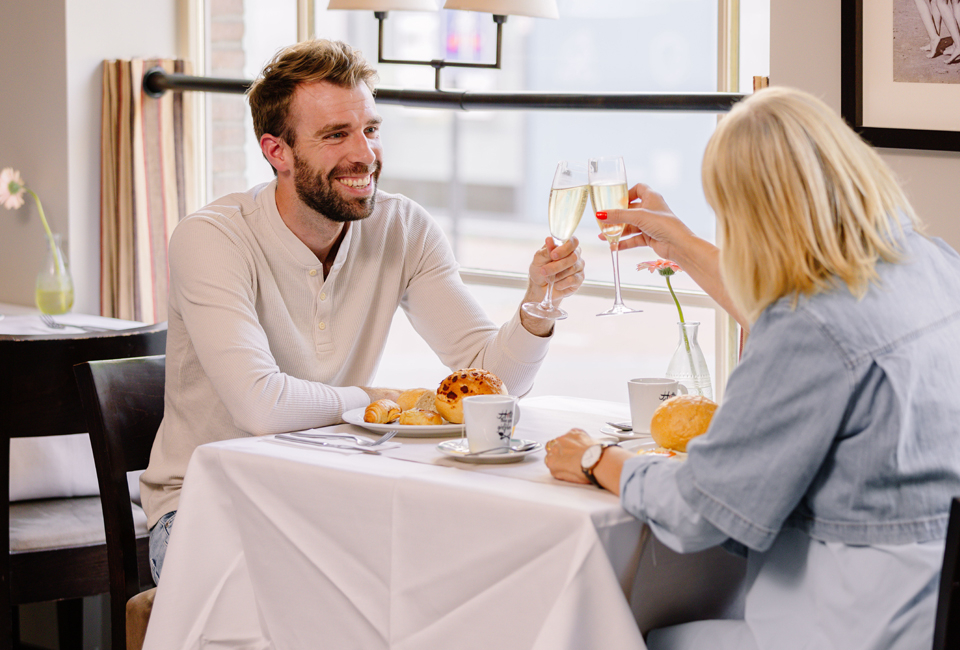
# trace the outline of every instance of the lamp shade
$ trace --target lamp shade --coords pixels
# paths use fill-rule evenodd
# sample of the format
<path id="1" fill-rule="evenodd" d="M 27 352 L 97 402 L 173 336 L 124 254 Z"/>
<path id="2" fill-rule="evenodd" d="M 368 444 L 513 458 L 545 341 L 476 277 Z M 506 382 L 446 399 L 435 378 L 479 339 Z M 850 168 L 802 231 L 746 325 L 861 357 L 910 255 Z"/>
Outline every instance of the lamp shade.
<path id="1" fill-rule="evenodd" d="M 437 0 L 330 0 L 327 9 L 352 10 L 385 11 L 407 10 L 412 11 L 438 11 Z"/>
<path id="2" fill-rule="evenodd" d="M 496 15 L 514 15 L 558 19 L 559 13 L 556 0 L 447 0 L 444 5 L 444 9 L 452 9 L 490 13 Z"/>

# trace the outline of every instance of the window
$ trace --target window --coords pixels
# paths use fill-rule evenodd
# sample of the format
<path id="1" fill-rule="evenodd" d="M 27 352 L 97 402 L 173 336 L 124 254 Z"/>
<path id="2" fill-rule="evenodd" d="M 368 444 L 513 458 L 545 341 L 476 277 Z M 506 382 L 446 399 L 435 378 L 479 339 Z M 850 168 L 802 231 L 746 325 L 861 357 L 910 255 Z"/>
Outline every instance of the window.
<path id="1" fill-rule="evenodd" d="M 556 160 L 622 154 L 627 162 L 629 183 L 645 182 L 661 192 L 675 212 L 700 236 L 714 240 L 714 219 L 700 188 L 700 160 L 717 120 L 716 115 L 648 112 L 514 111 L 457 111 L 409 108 L 381 103 L 385 157 L 380 188 L 406 194 L 426 207 L 446 230 L 473 291 L 496 321 L 507 320 L 520 301 L 531 256 L 547 235 L 546 202 Z M 443 69 L 440 84 L 448 89 L 580 92 L 712 92 L 718 88 L 718 0 L 559 0 L 561 21 L 509 17 L 505 26 L 502 70 Z M 625 400 L 627 378 L 662 375 L 678 341 L 676 311 L 660 277 L 635 270 L 637 262 L 653 258 L 653 251 L 622 253 L 619 264 L 627 303 L 644 309 L 644 314 L 596 318 L 612 302 L 610 254 L 588 209 L 578 229 L 590 286 L 563 304 L 572 317 L 560 324 L 545 368 L 533 392 Z M 299 0 L 209 0 L 209 75 L 253 78 L 277 49 L 296 40 Z M 437 13 L 391 12 L 385 24 L 385 56 L 392 59 L 494 61 L 496 29 L 489 14 L 443 10 Z M 208 105 L 210 198 L 270 180 L 274 176 L 259 152 L 243 97 L 215 96 Z M 446 372 L 399 312 L 376 383 L 383 386 L 432 385 Z M 684 274 L 674 277 L 674 287 L 682 289 L 686 320 L 701 320 L 700 343 L 709 361 L 715 386 L 729 367 L 723 357 L 733 336 L 727 320 Z M 723 0 L 739 9 L 741 90 L 747 91 L 753 75 L 767 75 L 768 0 Z M 371 63 L 377 59 L 377 22 L 372 12 L 327 11 L 323 0 L 314 7 L 316 35 L 343 40 L 362 50 Z M 435 73 L 431 67 L 379 64 L 381 86 L 433 89 Z M 411 368 L 420 368 L 421 377 L 411 377 Z"/>

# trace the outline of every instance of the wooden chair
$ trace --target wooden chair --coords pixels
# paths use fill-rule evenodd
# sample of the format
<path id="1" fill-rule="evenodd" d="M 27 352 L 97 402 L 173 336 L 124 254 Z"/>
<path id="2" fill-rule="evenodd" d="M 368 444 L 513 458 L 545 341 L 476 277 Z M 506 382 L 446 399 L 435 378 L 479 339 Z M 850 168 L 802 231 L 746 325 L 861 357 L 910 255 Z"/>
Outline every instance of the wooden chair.
<path id="1" fill-rule="evenodd" d="M 143 552 L 138 550 L 138 541 L 130 506 L 127 472 L 145 469 L 149 461 L 150 452 L 163 415 L 165 356 L 158 356 L 87 362 L 77 365 L 75 371 L 86 414 L 97 470 L 106 534 L 110 580 L 112 649 L 141 648 L 152 601 L 153 581 L 148 568 L 143 565 Z M 133 601 L 146 587 L 150 592 Z"/>
<path id="2" fill-rule="evenodd" d="M 0 650 L 19 646 L 19 624 L 18 605 L 36 602 L 57 601 L 60 649 L 82 648 L 82 598 L 109 592 L 107 554 L 99 497 L 59 499 L 46 499 L 13 503 L 6 512 L 9 535 L 2 535 L 0 560 Z M 141 328 L 99 333 L 40 335 L 0 335 L 0 454 L 0 496 L 9 502 L 10 438 L 86 433 L 87 427 L 73 369 L 74 364 L 92 360 L 151 355 L 165 352 L 166 322 Z M 21 537 L 21 531 L 32 528 L 33 537 L 28 545 Z M 56 521 L 58 525 L 40 524 L 45 521 Z"/>
<path id="3" fill-rule="evenodd" d="M 935 621 L 933 650 L 944 650 L 960 648 L 960 497 L 952 500 L 941 575 L 937 612 Z"/>

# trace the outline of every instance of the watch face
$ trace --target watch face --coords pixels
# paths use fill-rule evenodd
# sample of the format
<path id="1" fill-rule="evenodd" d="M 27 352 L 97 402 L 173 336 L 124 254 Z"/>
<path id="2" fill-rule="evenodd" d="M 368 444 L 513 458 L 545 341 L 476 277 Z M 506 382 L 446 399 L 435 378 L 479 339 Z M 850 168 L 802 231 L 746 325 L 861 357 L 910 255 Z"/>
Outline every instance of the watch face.
<path id="1" fill-rule="evenodd" d="M 586 449 L 581 458 L 581 468 L 587 470 L 592 469 L 599 461 L 603 449 L 602 445 L 596 444 Z"/>

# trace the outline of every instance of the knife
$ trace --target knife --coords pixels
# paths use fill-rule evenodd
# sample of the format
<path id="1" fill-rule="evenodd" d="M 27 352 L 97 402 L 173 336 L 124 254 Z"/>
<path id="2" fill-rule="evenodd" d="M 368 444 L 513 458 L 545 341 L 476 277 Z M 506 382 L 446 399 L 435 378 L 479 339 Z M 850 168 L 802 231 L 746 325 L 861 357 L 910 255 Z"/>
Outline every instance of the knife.
<path id="1" fill-rule="evenodd" d="M 281 440 L 300 444 L 311 445 L 329 449 L 335 449 L 354 450 L 370 454 L 379 454 L 379 448 L 369 448 L 365 446 L 356 445 L 347 443 L 343 444 L 328 442 L 318 439 L 296 437 L 288 434 L 277 434 L 275 438 Z"/>

